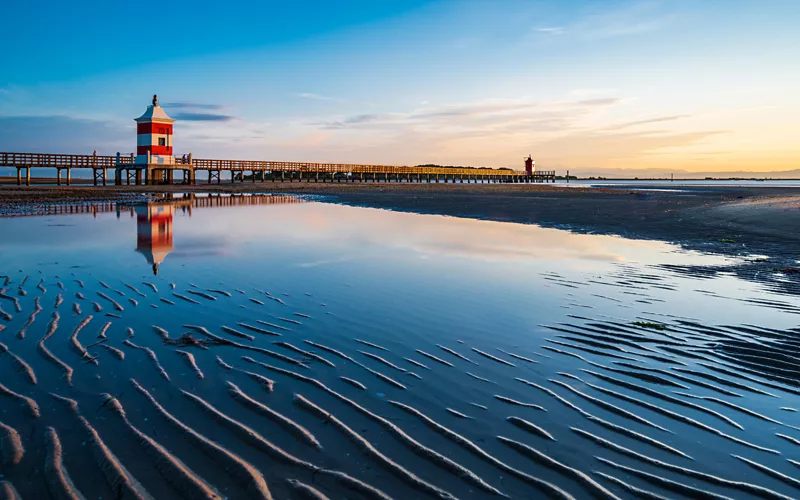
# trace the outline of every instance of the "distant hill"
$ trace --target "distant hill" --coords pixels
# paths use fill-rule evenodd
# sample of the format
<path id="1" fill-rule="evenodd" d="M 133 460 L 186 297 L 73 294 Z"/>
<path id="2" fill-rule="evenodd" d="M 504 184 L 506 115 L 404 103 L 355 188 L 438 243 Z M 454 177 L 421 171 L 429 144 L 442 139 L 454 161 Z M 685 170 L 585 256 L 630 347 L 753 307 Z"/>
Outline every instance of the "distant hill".
<path id="1" fill-rule="evenodd" d="M 420 167 L 443 168 L 452 168 L 471 169 L 486 168 L 490 168 L 496 170 L 514 170 L 506 167 L 487 167 L 463 166 L 439 165 L 437 164 L 421 164 L 415 166 Z"/>

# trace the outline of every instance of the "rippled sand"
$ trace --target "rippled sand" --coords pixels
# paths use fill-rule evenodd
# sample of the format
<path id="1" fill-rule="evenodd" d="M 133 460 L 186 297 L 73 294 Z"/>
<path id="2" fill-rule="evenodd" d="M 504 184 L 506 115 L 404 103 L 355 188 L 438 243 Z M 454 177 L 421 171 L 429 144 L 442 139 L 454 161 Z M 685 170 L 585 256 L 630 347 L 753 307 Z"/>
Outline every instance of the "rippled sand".
<path id="1" fill-rule="evenodd" d="M 295 267 L 309 258 L 272 257 L 268 262 L 242 256 L 233 253 L 197 261 L 180 261 L 180 244 L 157 277 L 137 262 L 128 270 L 62 262 L 57 248 L 48 251 L 51 261 L 3 256 L 15 265 L 0 271 L 0 459 L 3 495 L 15 490 L 24 498 L 295 498 L 676 498 L 797 498 L 800 443 L 800 335 L 798 298 L 790 291 L 715 273 L 697 273 L 693 256 L 683 256 L 691 266 L 670 263 L 610 262 L 594 267 L 516 267 L 526 277 L 524 287 L 498 266 L 487 282 L 475 269 L 486 261 L 463 261 L 458 274 L 447 273 L 463 290 L 428 281 L 435 268 L 409 279 L 416 264 L 376 281 L 379 266 L 369 265 L 362 280 L 356 266 L 336 274 L 358 284 L 338 283 L 321 269 Z M 501 276 L 509 289 L 539 294 L 529 302 L 491 294 L 488 287 Z M 692 309 L 686 299 L 705 303 L 710 310 Z M 402 292 L 426 289 L 424 301 Z M 112 250 L 94 249 L 103 258 L 114 259 Z M 405 267 L 401 257 L 383 255 L 384 259 Z M 741 310 L 752 311 L 753 321 L 744 321 Z M 436 265 L 453 265 L 452 255 Z M 332 253 L 325 245 L 314 256 Z M 84 240 L 80 252 L 93 251 Z M 271 215 L 261 209 L 247 214 Z"/>

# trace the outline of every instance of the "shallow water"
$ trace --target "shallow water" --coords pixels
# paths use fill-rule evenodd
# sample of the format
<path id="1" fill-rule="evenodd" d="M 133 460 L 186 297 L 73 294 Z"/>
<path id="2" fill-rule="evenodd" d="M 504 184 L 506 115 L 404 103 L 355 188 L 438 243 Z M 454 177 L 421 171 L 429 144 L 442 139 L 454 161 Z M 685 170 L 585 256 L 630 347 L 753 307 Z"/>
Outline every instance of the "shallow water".
<path id="1" fill-rule="evenodd" d="M 516 499 L 554 496 L 557 488 L 574 497 L 633 494 L 606 476 L 666 497 L 689 495 L 651 476 L 732 498 L 795 498 L 800 454 L 800 403 L 800 300 L 723 271 L 737 260 L 685 251 L 666 243 L 570 233 L 556 229 L 341 206 L 286 196 L 213 196 L 134 206 L 99 205 L 93 214 L 31 216 L 0 219 L 0 306 L 12 319 L 0 319 L 0 340 L 11 352 L 0 353 L 0 384 L 38 403 L 39 419 L 19 400 L 0 396 L 0 422 L 16 430 L 26 451 L 19 465 L 0 464 L 0 479 L 12 482 L 24 499 L 47 497 L 45 428 L 53 426 L 63 445 L 64 464 L 76 488 L 88 498 L 114 498 L 86 429 L 54 394 L 72 399 L 110 451 L 153 498 L 198 497 L 175 485 L 175 475 L 143 448 L 103 394 L 116 396 L 132 426 L 162 445 L 226 498 L 255 498 L 252 490 L 213 452 L 170 423 L 129 379 L 134 379 L 178 421 L 252 465 L 264 478 L 273 498 L 301 498 L 286 479 L 296 479 L 334 498 L 367 498 L 330 474 L 314 473 L 308 464 L 345 473 L 397 499 L 430 497 L 489 498 L 500 492 Z M 306 464 L 279 457 L 232 431 L 182 390 L 191 393 Z M 320 450 L 286 426 L 231 397 L 228 380 L 253 399 L 308 430 L 322 446 Z M 164 328 L 173 340 L 186 333 L 203 342 L 212 338 L 185 325 L 203 326 L 212 335 L 291 358 L 231 345 L 172 345 L 152 327 Z M 46 335 L 54 312 L 60 315 L 56 330 L 45 342 L 46 349 L 74 371 L 70 386 L 60 365 L 47 358 L 38 344 Z M 315 413 L 293 399 L 296 393 L 339 420 Z M 378 450 L 369 452 L 336 422 L 342 422 Z M 274 380 L 273 392 L 242 370 Z M 36 385 L 14 360 L 23 359 L 36 374 Z M 77 337 L 87 354 L 72 344 L 73 331 L 91 315 Z M 202 378 L 178 351 L 192 353 Z M 562 464 L 556 465 L 513 442 L 521 443 Z M 107 322 L 106 341 L 90 348 Z M 151 348 L 169 381 L 145 350 Z M 294 379 L 286 369 L 319 382 Z M 316 358 L 274 342 L 291 344 Z M 618 466 L 649 473 L 649 479 Z M 284 370 L 270 370 L 243 357 Z M 510 421 L 515 416 L 538 428 Z M 418 444 L 397 435 L 397 427 Z M 38 302 L 41 310 L 27 327 Z"/>

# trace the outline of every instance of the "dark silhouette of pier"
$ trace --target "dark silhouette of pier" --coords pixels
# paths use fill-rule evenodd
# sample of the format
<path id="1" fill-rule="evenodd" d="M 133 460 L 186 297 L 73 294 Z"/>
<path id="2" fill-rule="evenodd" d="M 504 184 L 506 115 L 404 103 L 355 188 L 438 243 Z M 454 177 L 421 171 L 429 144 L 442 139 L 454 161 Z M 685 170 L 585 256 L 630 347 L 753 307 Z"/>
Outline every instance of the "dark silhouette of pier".
<path id="1" fill-rule="evenodd" d="M 57 169 L 57 184 L 70 186 L 72 182 L 72 171 L 76 169 L 92 170 L 93 184 L 106 186 L 109 182 L 108 171 L 114 171 L 114 183 L 118 185 L 165 184 L 174 184 L 174 173 L 179 170 L 182 174 L 184 184 L 197 184 L 199 172 L 205 173 L 207 183 L 221 183 L 221 172 L 230 172 L 230 182 L 348 182 L 465 183 L 518 183 L 555 182 L 555 171 L 542 171 L 483 168 L 420 166 L 402 166 L 293 162 L 240 160 L 205 159 L 193 158 L 192 154 L 174 158 L 174 164 L 144 167 L 136 163 L 134 154 L 125 156 L 118 153 L 114 156 L 0 152 L 0 167 L 17 168 L 17 185 L 31 185 L 31 169 L 52 168 Z"/>

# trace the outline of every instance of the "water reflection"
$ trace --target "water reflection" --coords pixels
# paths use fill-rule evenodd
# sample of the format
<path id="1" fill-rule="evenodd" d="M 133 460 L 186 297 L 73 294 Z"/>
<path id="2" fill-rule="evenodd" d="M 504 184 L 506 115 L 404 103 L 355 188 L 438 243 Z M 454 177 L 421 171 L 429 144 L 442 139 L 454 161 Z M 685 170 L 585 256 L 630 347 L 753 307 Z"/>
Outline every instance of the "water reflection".
<path id="1" fill-rule="evenodd" d="M 284 195 L 228 195 L 224 196 L 220 194 L 199 196 L 193 193 L 175 196 L 169 193 L 160 195 L 156 200 L 130 206 L 131 216 L 135 215 L 137 223 L 137 244 L 136 251 L 142 254 L 150 265 L 154 275 L 158 275 L 159 267 L 170 252 L 174 249 L 173 242 L 173 217 L 177 208 L 184 213 L 191 217 L 194 208 L 209 208 L 260 205 L 292 204 L 306 202 L 302 198 Z M 114 208 L 119 219 L 124 207 L 118 203 Z M 96 216 L 98 211 L 96 206 L 92 213 Z"/>
<path id="2" fill-rule="evenodd" d="M 102 480 L 106 464 L 94 454 L 100 444 L 152 498 L 176 498 L 168 465 L 180 462 L 152 455 L 157 445 L 183 463 L 180 468 L 232 498 L 254 498 L 246 484 L 213 456 L 198 452 L 196 435 L 211 440 L 265 480 L 274 498 L 295 498 L 292 479 L 316 487 L 330 498 L 420 498 L 421 492 L 406 474 L 364 449 L 374 449 L 454 498 L 497 499 L 485 484 L 514 499 L 538 498 L 554 491 L 537 489 L 548 483 L 567 493 L 559 498 L 628 498 L 629 491 L 614 481 L 652 492 L 649 498 L 673 497 L 666 484 L 712 499 L 757 491 L 770 498 L 794 498 L 792 486 L 763 474 L 762 466 L 789 476 L 795 468 L 791 457 L 798 405 L 796 298 L 785 298 L 780 310 L 773 294 L 730 273 L 698 274 L 676 266 L 708 263 L 722 270 L 729 260 L 685 252 L 672 245 L 509 224 L 312 203 L 288 196 L 177 196 L 96 209 L 91 215 L 0 220 L 0 327 L 0 382 L 38 405 L 41 415 L 34 418 L 22 403 L 0 397 L 0 421 L 20 434 L 26 459 L 0 471 L 27 498 L 47 497 L 47 482 L 40 479 L 49 448 L 41 443 L 49 426 L 59 434 L 72 482 L 85 498 L 112 498 L 118 486 Z M 370 497 L 347 489 L 346 476 L 380 491 Z M 73 399 L 86 420 L 80 420 L 51 394 Z M 599 494 L 594 483 L 575 479 L 578 470 L 614 494 Z M 472 476 L 441 467 L 437 457 L 445 457 Z M 112 394 L 128 414 L 123 422 L 105 394 Z M 322 447 L 309 446 L 296 424 L 309 432 Z M 130 246 L 137 233 L 136 256 Z"/>
<path id="3" fill-rule="evenodd" d="M 134 208 L 137 220 L 137 246 L 136 251 L 144 255 L 148 263 L 152 266 L 153 274 L 157 276 L 159 266 L 173 249 L 173 240 L 172 233 L 175 205 L 171 203 L 164 204 L 151 202 L 144 205 L 139 205 Z"/>

